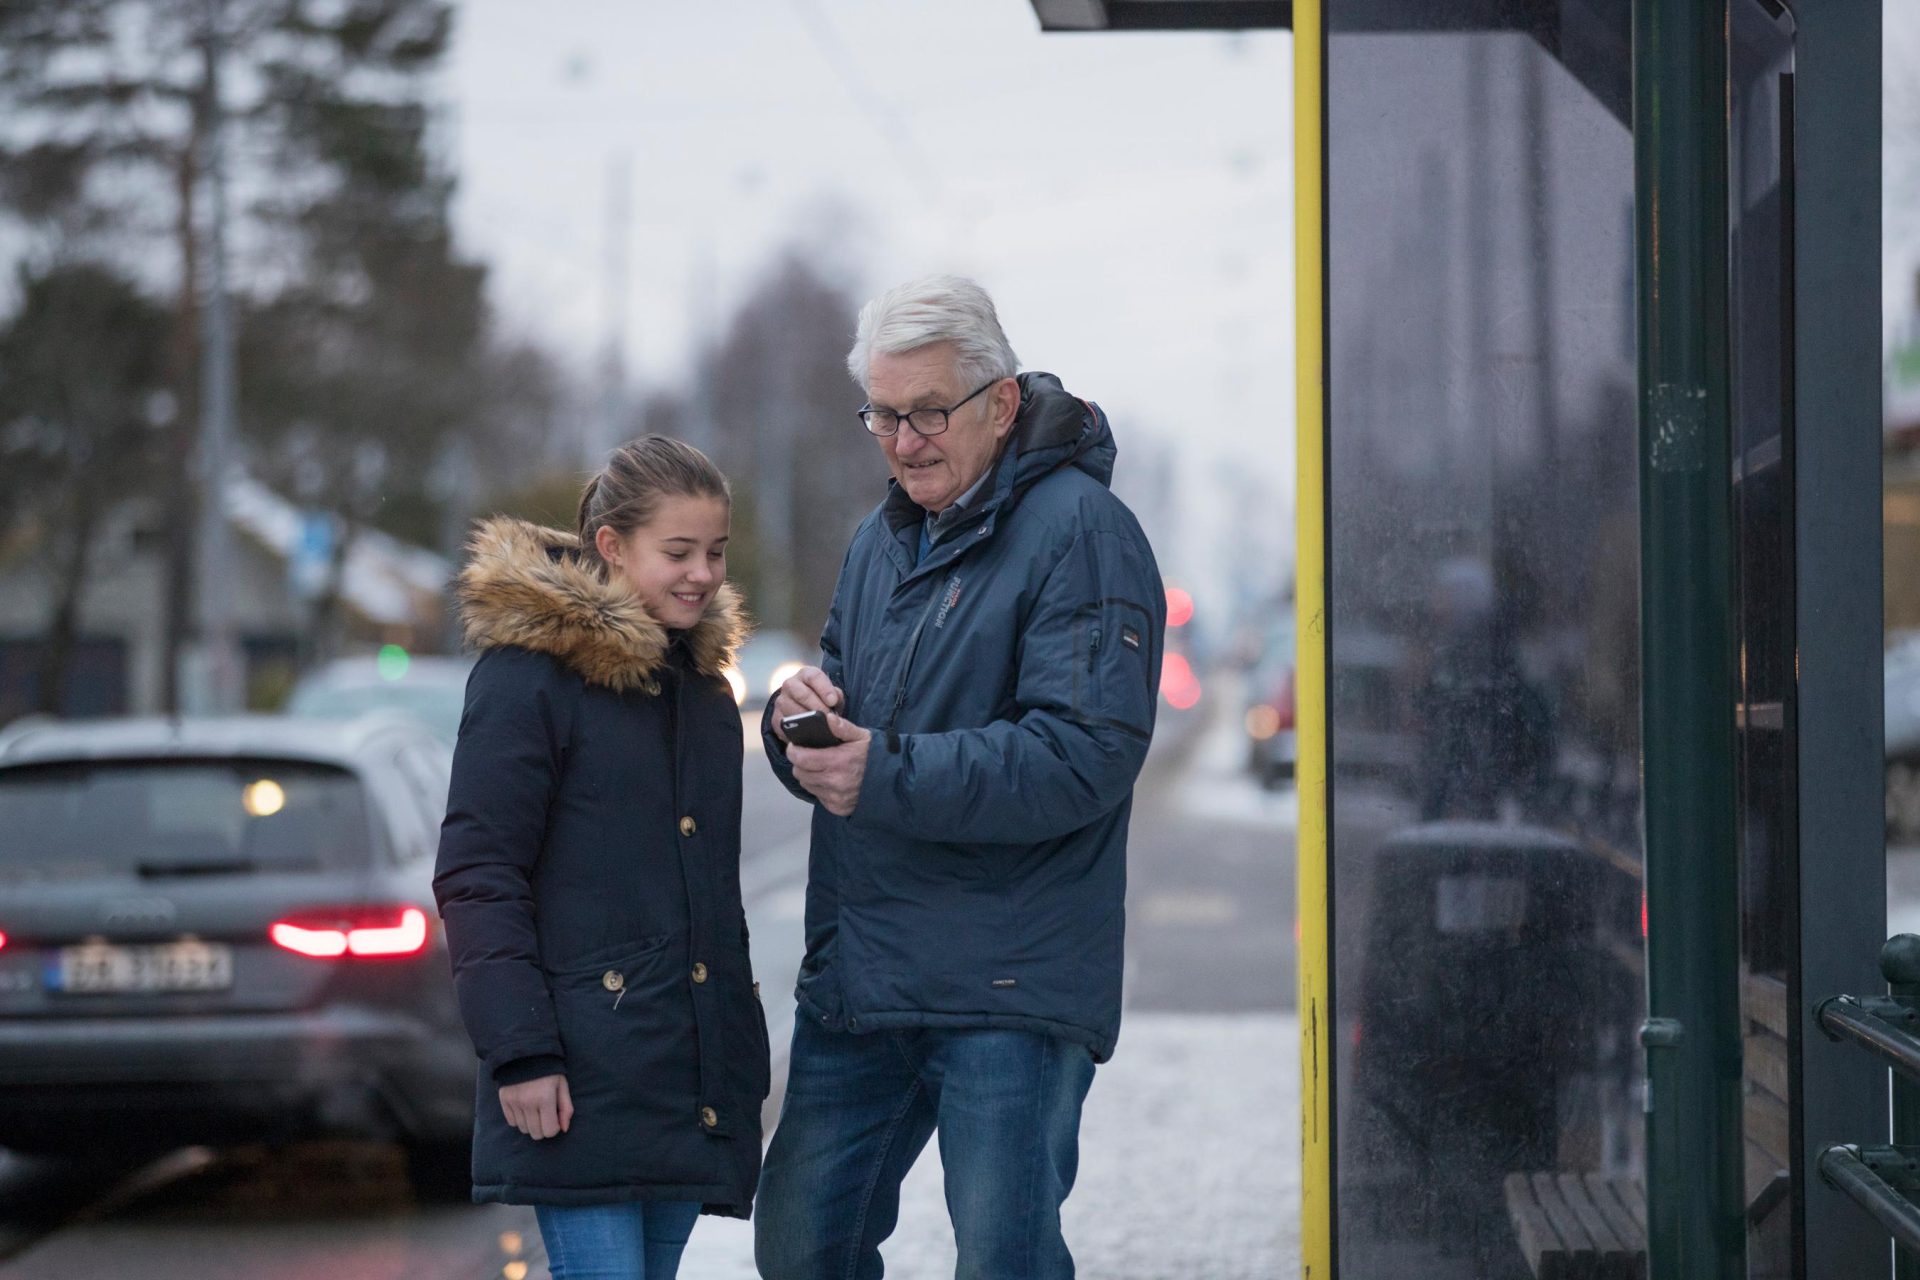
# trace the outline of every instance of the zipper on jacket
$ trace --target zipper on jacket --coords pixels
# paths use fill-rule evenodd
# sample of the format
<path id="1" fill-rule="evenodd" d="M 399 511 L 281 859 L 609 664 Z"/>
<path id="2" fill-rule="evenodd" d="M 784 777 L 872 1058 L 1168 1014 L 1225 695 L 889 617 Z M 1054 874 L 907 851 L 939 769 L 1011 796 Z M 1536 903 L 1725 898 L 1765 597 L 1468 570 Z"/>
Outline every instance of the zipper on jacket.
<path id="1" fill-rule="evenodd" d="M 1091 630 L 1091 640 L 1087 667 L 1087 671 L 1090 675 L 1096 670 L 1096 664 L 1102 641 L 1102 632 L 1100 627 L 1096 625 Z"/>
<path id="2" fill-rule="evenodd" d="M 904 706 L 914 659 L 927 621 L 942 600 L 944 593 L 936 590 L 909 638 L 885 728 L 889 752 L 897 753 L 901 750 L 900 738 L 896 728 L 897 719 Z"/>

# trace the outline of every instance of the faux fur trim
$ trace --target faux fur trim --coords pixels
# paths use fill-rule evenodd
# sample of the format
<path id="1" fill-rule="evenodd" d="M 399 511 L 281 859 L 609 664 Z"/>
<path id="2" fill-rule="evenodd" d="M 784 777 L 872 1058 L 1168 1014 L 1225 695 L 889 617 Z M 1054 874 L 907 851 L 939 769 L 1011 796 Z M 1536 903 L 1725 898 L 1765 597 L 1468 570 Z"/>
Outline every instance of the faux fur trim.
<path id="1" fill-rule="evenodd" d="M 605 580 L 579 557 L 577 536 L 509 517 L 494 517 L 479 522 L 468 544 L 468 561 L 456 584 L 466 643 L 473 650 L 512 645 L 553 655 L 591 683 L 622 691 L 633 689 L 657 690 L 656 674 L 664 662 L 670 642 L 667 630 L 626 589 Z M 741 599 L 733 585 L 724 583 L 701 619 L 685 636 L 693 665 L 703 674 L 718 675 L 731 662 L 752 628 Z"/>

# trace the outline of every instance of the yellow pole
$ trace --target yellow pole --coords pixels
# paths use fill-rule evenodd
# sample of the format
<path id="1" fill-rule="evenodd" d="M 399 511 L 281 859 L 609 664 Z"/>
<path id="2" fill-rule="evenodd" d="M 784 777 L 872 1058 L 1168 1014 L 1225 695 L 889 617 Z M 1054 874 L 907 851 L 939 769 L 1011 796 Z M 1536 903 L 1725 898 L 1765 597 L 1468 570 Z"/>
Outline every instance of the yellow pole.
<path id="1" fill-rule="evenodd" d="M 1296 0 L 1293 16 L 1295 113 L 1297 406 L 1296 668 L 1298 827 L 1297 850 L 1302 1129 L 1301 1236 L 1303 1280 L 1333 1280 L 1333 1169 L 1329 856 L 1325 501 L 1324 162 L 1322 0 Z"/>

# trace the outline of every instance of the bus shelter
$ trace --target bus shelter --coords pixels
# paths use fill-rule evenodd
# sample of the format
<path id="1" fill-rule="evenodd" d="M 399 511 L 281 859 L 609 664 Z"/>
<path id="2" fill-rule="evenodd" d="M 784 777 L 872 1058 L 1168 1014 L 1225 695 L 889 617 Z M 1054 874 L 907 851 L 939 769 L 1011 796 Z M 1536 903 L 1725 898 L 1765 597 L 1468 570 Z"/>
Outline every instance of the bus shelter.
<path id="1" fill-rule="evenodd" d="M 1897 1240 L 1920 1246 L 1920 1164 L 1891 1142 L 1910 1133 L 1905 1097 L 1890 1115 L 1889 1065 L 1920 1071 L 1909 996 L 1920 969 L 1885 938 L 1881 715 L 1880 338 L 1880 5 L 1872 0 L 1032 0 L 1049 31 L 1289 26 L 1294 30 L 1298 273 L 1298 567 L 1303 1276 L 1352 1280 L 1620 1276 L 1861 1278 L 1894 1274 Z"/>

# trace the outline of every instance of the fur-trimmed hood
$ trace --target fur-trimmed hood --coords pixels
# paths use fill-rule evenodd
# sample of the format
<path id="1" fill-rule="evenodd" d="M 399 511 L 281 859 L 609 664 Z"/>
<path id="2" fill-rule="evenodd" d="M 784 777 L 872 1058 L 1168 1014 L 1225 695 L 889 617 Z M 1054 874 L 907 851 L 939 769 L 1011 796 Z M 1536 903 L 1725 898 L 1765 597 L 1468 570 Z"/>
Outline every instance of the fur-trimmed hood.
<path id="1" fill-rule="evenodd" d="M 616 690 L 657 689 L 656 674 L 665 661 L 671 642 L 668 631 L 623 587 L 606 581 L 580 558 L 577 535 L 505 516 L 480 521 L 467 547 L 469 559 L 456 584 L 466 644 L 475 650 L 511 645 L 555 656 L 589 682 Z M 691 662 L 704 675 L 718 675 L 733 659 L 752 628 L 741 599 L 733 585 L 724 583 L 701 619 L 684 637 Z"/>

